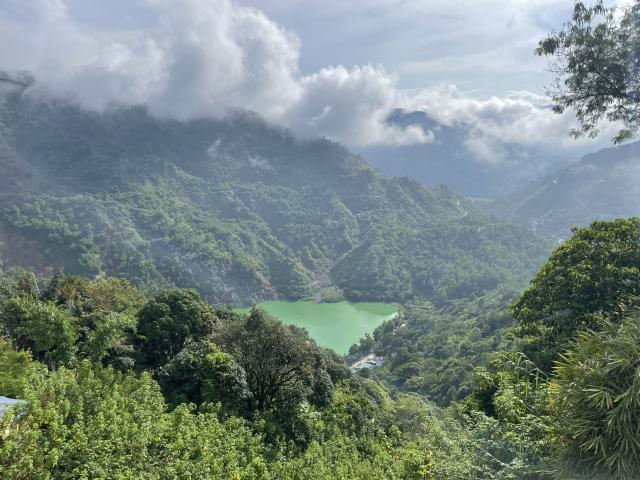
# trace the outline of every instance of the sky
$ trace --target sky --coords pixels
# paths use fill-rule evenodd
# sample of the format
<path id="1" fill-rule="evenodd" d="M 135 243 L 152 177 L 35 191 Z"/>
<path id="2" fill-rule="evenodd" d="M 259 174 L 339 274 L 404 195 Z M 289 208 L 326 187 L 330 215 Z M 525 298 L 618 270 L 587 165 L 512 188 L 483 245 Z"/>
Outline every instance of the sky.
<path id="1" fill-rule="evenodd" d="M 302 42 L 301 71 L 310 73 L 328 65 L 344 65 L 383 64 L 388 70 L 398 74 L 400 88 L 423 88 L 448 82 L 479 96 L 506 95 L 513 90 L 528 90 L 541 94 L 548 77 L 545 73 L 545 60 L 532 54 L 538 40 L 569 17 L 573 2 L 564 0 L 463 0 L 455 3 L 447 0 L 361 0 L 312 2 L 300 0 L 251 0 L 250 4 L 261 9 L 281 25 L 297 33 Z"/>
<path id="2" fill-rule="evenodd" d="M 354 147 L 437 142 L 437 133 L 414 125 L 403 128 L 385 121 L 394 108 L 424 111 L 441 123 L 471 125 L 475 136 L 469 147 L 477 150 L 478 161 L 483 161 L 496 139 L 523 145 L 540 145 L 572 151 L 606 145 L 608 130 L 596 141 L 570 139 L 567 134 L 574 120 L 571 114 L 553 115 L 544 92 L 551 79 L 545 69 L 546 61 L 532 54 L 539 39 L 570 17 L 573 0 L 315 0 L 0 0 L 0 64 L 4 70 L 29 70 L 37 80 L 32 94 L 61 94 L 97 111 L 115 105 L 146 104 L 152 114 L 183 119 L 224 115 L 232 108 L 250 109 L 305 136 L 321 135 Z"/>

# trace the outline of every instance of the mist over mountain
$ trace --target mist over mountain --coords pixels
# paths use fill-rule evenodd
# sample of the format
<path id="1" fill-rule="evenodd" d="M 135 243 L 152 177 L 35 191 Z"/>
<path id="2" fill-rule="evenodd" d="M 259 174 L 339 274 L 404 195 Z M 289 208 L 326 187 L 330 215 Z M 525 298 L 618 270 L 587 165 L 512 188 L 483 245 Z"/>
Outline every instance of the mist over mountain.
<path id="1" fill-rule="evenodd" d="M 102 114 L 82 109 L 60 99 L 32 96 L 16 87 L 0 96 L 0 229 L 3 239 L 0 254 L 6 266 L 25 262 L 40 269 L 64 268 L 66 272 L 93 276 L 105 274 L 128 277 L 141 286 L 152 289 L 169 284 L 198 288 L 210 301 L 247 302 L 265 298 L 304 298 L 325 285 L 337 285 L 351 299 L 400 299 L 419 294 L 433 299 L 480 294 L 504 282 L 526 277 L 537 265 L 547 249 L 524 228 L 496 221 L 444 189 L 427 190 L 408 178 L 388 179 L 338 144 L 325 140 L 298 140 L 286 130 L 269 125 L 254 114 L 240 113 L 223 120 L 195 120 L 188 122 L 153 118 L 143 108 L 113 109 Z"/>
<path id="2" fill-rule="evenodd" d="M 505 218 L 527 224 L 539 233 L 559 239 L 567 239 L 571 234 L 570 229 L 574 226 L 585 226 L 596 220 L 608 220 L 620 217 L 640 216 L 640 141 L 619 147 L 607 148 L 585 156 L 578 162 L 547 177 L 543 180 L 494 202 L 482 204 L 487 210 Z"/>
<path id="3" fill-rule="evenodd" d="M 486 138 L 479 139 L 473 125 L 457 122 L 451 126 L 438 121 L 422 111 L 411 111 L 396 110 L 386 119 L 389 123 L 404 129 L 417 125 L 432 136 L 431 142 L 407 145 L 380 145 L 367 147 L 361 150 L 363 156 L 373 165 L 387 175 L 396 176 L 410 176 L 426 186 L 444 185 L 459 195 L 474 197 L 488 197 L 505 195 L 528 186 L 533 182 L 569 164 L 572 157 L 566 152 L 556 153 L 557 149 L 537 144 L 531 145 L 506 141 L 494 140 L 488 146 Z"/>

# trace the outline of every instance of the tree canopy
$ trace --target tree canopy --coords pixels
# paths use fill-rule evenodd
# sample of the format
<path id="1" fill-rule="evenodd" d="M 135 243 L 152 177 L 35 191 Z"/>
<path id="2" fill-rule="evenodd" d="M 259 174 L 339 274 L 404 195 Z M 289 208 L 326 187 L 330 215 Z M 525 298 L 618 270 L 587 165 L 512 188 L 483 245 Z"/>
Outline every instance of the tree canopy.
<path id="1" fill-rule="evenodd" d="M 513 313 L 520 325 L 520 334 L 528 338 L 531 343 L 525 348 L 540 367 L 548 371 L 560 352 L 566 348 L 579 332 L 588 329 L 598 330 L 606 321 L 619 321 L 624 313 L 635 306 L 640 295 L 640 233 L 638 219 L 632 218 L 603 222 L 594 222 L 590 227 L 575 229 L 572 238 L 557 248 L 513 306 Z"/>
<path id="2" fill-rule="evenodd" d="M 320 350 L 306 333 L 298 331 L 293 327 L 285 326 L 261 309 L 255 308 L 248 314 L 224 325 L 214 337 L 214 341 L 224 350 L 233 356 L 246 373 L 247 385 L 251 394 L 248 398 L 249 409 L 264 412 L 277 406 L 284 407 L 292 405 L 296 406 L 303 400 L 311 399 L 315 389 L 322 385 L 330 389 L 334 388 L 332 383 L 315 385 L 319 378 L 325 378 L 316 369 L 322 366 L 322 355 Z"/>
<path id="3" fill-rule="evenodd" d="M 621 128 L 614 139 L 616 144 L 634 137 L 640 127 L 640 1 L 635 0 L 619 14 L 614 9 L 605 6 L 603 0 L 598 0 L 592 4 L 576 0 L 572 17 L 561 31 L 552 33 L 540 42 L 536 54 L 550 57 L 550 70 L 555 76 L 555 81 L 549 92 L 553 100 L 554 111 L 561 113 L 569 109 L 575 110 L 579 126 L 570 133 L 577 137 L 587 135 L 593 137 L 598 136 L 598 124 L 602 119 L 621 124 Z"/>
<path id="4" fill-rule="evenodd" d="M 203 301 L 195 290 L 183 289 L 172 289 L 161 292 L 143 306 L 138 313 L 138 332 L 141 344 L 141 351 L 145 364 L 152 367 L 160 366 L 168 361 L 180 352 L 187 340 L 200 340 L 212 334 L 217 319 L 213 308 Z"/>
<path id="5" fill-rule="evenodd" d="M 384 367 L 351 373 L 343 357 L 319 347 L 303 328 L 283 324 L 259 308 L 245 314 L 206 304 L 194 290 L 168 289 L 147 300 L 128 283 L 106 278 L 92 280 L 58 275 L 47 282 L 32 275 L 12 275 L 0 305 L 0 393 L 28 401 L 7 409 L 0 420 L 0 471 L 9 479 L 43 478 L 254 479 L 419 479 L 424 480 L 594 478 L 635 480 L 640 472 L 637 460 L 640 416 L 638 400 L 640 235 L 637 218 L 600 222 L 574 232 L 574 237 L 559 247 L 509 311 L 515 292 L 505 289 L 474 299 L 450 301 L 439 307 L 423 299 L 403 306 L 399 316 L 383 324 L 350 351 L 355 358 L 372 352 L 384 355 Z M 441 409 L 422 395 L 449 407 Z"/>

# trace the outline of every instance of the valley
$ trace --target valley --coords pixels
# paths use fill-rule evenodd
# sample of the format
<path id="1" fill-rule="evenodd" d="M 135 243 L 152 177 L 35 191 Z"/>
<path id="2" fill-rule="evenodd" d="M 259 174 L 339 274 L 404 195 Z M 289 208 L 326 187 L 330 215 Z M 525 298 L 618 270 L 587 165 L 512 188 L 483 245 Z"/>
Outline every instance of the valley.
<path id="1" fill-rule="evenodd" d="M 305 2 L 290 0 L 41 0 L 0 2 L 0 478 L 13 480 L 640 480 L 640 47 L 640 0 L 460 1 Z"/>

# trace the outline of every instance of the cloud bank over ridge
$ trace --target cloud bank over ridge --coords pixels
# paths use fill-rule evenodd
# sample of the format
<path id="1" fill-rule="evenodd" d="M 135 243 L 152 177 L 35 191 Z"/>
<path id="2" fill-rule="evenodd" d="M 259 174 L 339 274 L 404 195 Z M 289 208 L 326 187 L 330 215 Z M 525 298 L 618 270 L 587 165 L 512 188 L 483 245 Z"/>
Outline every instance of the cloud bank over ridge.
<path id="1" fill-rule="evenodd" d="M 0 62 L 4 69 L 32 71 L 39 88 L 73 98 L 89 108 L 101 110 L 111 105 L 146 104 L 152 114 L 182 119 L 223 115 L 230 109 L 240 108 L 254 110 L 269 120 L 283 124 L 299 134 L 325 136 L 353 146 L 414 144 L 437 141 L 437 132 L 427 131 L 416 125 L 402 127 L 386 122 L 393 109 L 422 110 L 446 125 L 463 123 L 472 129 L 465 146 L 482 162 L 501 163 L 500 144 L 507 142 L 573 147 L 566 135 L 572 121 L 571 115 L 558 117 L 552 113 L 543 97 L 521 92 L 503 98 L 475 99 L 447 85 L 438 88 L 405 90 L 399 87 L 398 77 L 380 65 L 328 66 L 311 73 L 302 73 L 300 68 L 301 42 L 297 34 L 280 26 L 260 10 L 229 0 L 115 0 L 108 2 L 93 0 L 7 0 L 0 7 Z"/>

